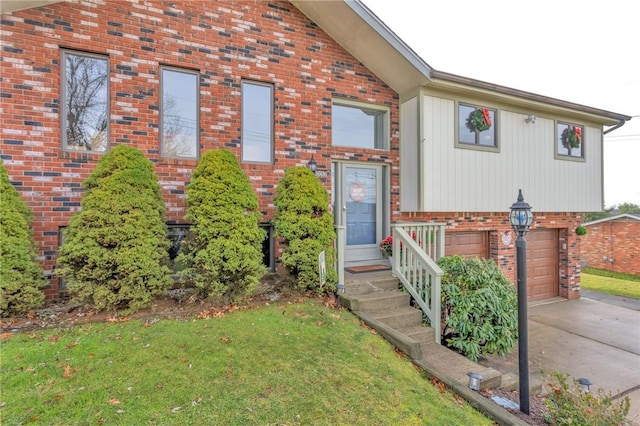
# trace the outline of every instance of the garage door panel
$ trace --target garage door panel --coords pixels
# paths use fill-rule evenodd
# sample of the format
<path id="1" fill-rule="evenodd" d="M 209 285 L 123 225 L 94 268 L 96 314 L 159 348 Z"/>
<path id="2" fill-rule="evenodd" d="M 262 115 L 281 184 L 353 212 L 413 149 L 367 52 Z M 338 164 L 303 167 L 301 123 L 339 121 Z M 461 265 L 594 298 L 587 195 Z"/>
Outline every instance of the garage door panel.
<path id="1" fill-rule="evenodd" d="M 538 229 L 530 232 L 526 235 L 527 245 L 527 295 L 529 300 L 537 300 L 557 296 L 559 287 L 559 255 L 558 230 L 554 229 Z"/>
<path id="2" fill-rule="evenodd" d="M 470 258 L 489 258 L 488 232 L 449 232 L 445 234 L 445 255 L 449 256 L 454 255 L 461 255 Z"/>

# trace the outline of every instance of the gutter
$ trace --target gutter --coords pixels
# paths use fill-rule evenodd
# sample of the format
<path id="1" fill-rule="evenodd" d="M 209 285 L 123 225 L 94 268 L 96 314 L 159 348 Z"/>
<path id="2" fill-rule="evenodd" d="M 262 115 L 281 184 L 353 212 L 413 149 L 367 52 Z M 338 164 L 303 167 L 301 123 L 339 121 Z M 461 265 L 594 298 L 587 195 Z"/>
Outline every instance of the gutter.
<path id="1" fill-rule="evenodd" d="M 623 126 L 625 122 L 631 120 L 631 116 L 621 114 L 554 98 L 495 84 L 440 71 L 434 70 L 431 75 L 433 79 L 462 85 L 474 88 L 498 93 L 545 104 L 573 110 L 609 119 L 619 121 L 616 125 L 604 132 L 605 134 Z"/>

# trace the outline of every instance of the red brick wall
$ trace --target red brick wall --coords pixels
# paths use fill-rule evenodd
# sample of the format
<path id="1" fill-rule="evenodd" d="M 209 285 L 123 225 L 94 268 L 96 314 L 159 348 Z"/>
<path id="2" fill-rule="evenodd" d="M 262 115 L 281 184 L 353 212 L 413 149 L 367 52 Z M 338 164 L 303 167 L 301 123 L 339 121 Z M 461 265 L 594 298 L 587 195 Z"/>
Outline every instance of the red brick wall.
<path id="1" fill-rule="evenodd" d="M 397 164 L 398 138 L 398 96 L 288 2 L 213 2 L 185 1 L 132 3 L 120 1 L 101 5 L 61 3 L 2 16 L 3 47 L 1 67 L 2 133 L 1 155 L 11 179 L 34 213 L 33 229 L 45 269 L 51 271 L 55 263 L 59 230 L 80 207 L 81 183 L 92 171 L 101 155 L 63 152 L 60 139 L 60 57 L 62 48 L 108 55 L 110 68 L 110 143 L 136 146 L 155 162 L 170 221 L 182 222 L 185 211 L 184 189 L 196 164 L 195 160 L 162 159 L 159 155 L 159 71 L 162 64 L 200 71 L 200 152 L 225 147 L 240 155 L 240 82 L 245 78 L 274 84 L 275 164 L 242 164 L 258 195 L 266 220 L 272 216 L 275 187 L 287 167 L 306 164 L 313 153 L 319 170 L 330 170 L 331 158 Z M 371 150 L 331 147 L 331 97 L 341 97 L 388 106 L 391 111 L 392 150 Z M 57 281 L 52 279 L 52 287 L 46 291 L 49 297 L 57 295 Z M 123 66 L 131 71 L 123 74 Z"/>
<path id="2" fill-rule="evenodd" d="M 489 256 L 502 268 L 507 278 L 516 283 L 516 255 L 515 242 L 516 236 L 512 235 L 511 245 L 505 246 L 501 240 L 502 233 L 512 229 L 509 222 L 508 213 L 398 213 L 393 219 L 400 221 L 426 221 L 444 223 L 446 227 L 445 233 L 472 231 L 484 231 L 489 232 Z M 573 231 L 581 222 L 581 215 L 574 213 L 558 213 L 534 212 L 534 222 L 531 229 L 546 228 L 559 230 L 559 281 L 559 296 L 572 299 L 580 298 L 580 240 Z"/>
<path id="3" fill-rule="evenodd" d="M 430 220 L 447 222 L 449 233 L 458 230 L 490 230 L 492 255 L 512 280 L 515 276 L 515 248 L 499 244 L 499 232 L 510 229 L 504 213 L 412 215 L 398 213 L 398 96 L 288 2 L 241 2 L 157 1 L 145 3 L 118 1 L 101 5 L 88 2 L 58 4 L 2 15 L 2 50 L 0 91 L 2 130 L 0 153 L 11 179 L 34 213 L 33 229 L 44 267 L 49 273 L 54 267 L 60 227 L 66 226 L 72 214 L 80 208 L 81 184 L 94 168 L 101 155 L 63 152 L 60 137 L 60 60 L 62 48 L 108 55 L 110 70 L 110 145 L 127 144 L 138 147 L 155 163 L 170 221 L 181 223 L 185 212 L 184 190 L 197 161 L 168 159 L 159 157 L 159 73 L 161 65 L 189 68 L 200 72 L 200 152 L 225 147 L 240 155 L 240 82 L 244 78 L 275 84 L 275 164 L 242 164 L 258 195 L 265 220 L 272 218 L 274 190 L 287 167 L 306 164 L 313 154 L 320 171 L 329 171 L 331 160 L 368 161 L 391 165 L 391 200 L 392 220 Z M 390 107 L 391 150 L 367 150 L 331 146 L 331 98 L 341 97 Z M 568 232 L 567 253 L 561 256 L 561 286 L 569 297 L 579 288 L 579 268 L 574 235 Z M 536 226 L 572 229 L 577 225 L 576 215 L 556 215 L 536 216 Z M 50 299 L 58 295 L 56 279 L 46 292 Z M 330 190 L 330 175 L 322 180 Z"/>
<path id="4" fill-rule="evenodd" d="M 621 219 L 597 223 L 587 226 L 588 233 L 581 237 L 581 254 L 582 260 L 586 266 L 601 269 L 625 273 L 640 275 L 640 221 L 631 219 Z"/>

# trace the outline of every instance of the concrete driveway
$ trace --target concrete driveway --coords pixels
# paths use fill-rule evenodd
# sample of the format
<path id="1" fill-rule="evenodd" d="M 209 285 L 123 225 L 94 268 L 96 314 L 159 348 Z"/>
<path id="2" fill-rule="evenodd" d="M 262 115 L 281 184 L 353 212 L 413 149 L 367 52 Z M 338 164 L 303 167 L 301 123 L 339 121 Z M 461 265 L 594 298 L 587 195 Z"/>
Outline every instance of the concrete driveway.
<path id="1" fill-rule="evenodd" d="M 546 374 L 556 371 L 569 374 L 576 379 L 582 377 L 590 379 L 593 384 L 592 391 L 601 389 L 614 395 L 629 396 L 631 400 L 630 420 L 640 425 L 640 300 L 626 299 L 583 292 L 582 299 L 570 300 L 556 298 L 530 303 L 528 307 L 528 322 L 530 383 L 542 382 L 540 371 L 544 370 Z M 488 358 L 488 365 L 504 373 L 518 373 L 518 352 L 517 347 L 505 358 L 493 356 Z"/>

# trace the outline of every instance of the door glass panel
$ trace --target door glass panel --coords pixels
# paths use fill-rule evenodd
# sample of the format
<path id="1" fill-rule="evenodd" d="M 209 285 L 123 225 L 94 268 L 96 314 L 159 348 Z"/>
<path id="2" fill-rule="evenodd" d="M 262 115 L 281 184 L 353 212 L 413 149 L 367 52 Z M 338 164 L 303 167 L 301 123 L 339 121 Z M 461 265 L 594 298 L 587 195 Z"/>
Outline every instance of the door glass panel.
<path id="1" fill-rule="evenodd" d="M 346 188 L 345 198 L 346 198 L 347 245 L 361 245 L 376 244 L 377 216 L 377 183 L 376 170 L 352 167 L 346 167 L 346 174 L 345 178 Z"/>

